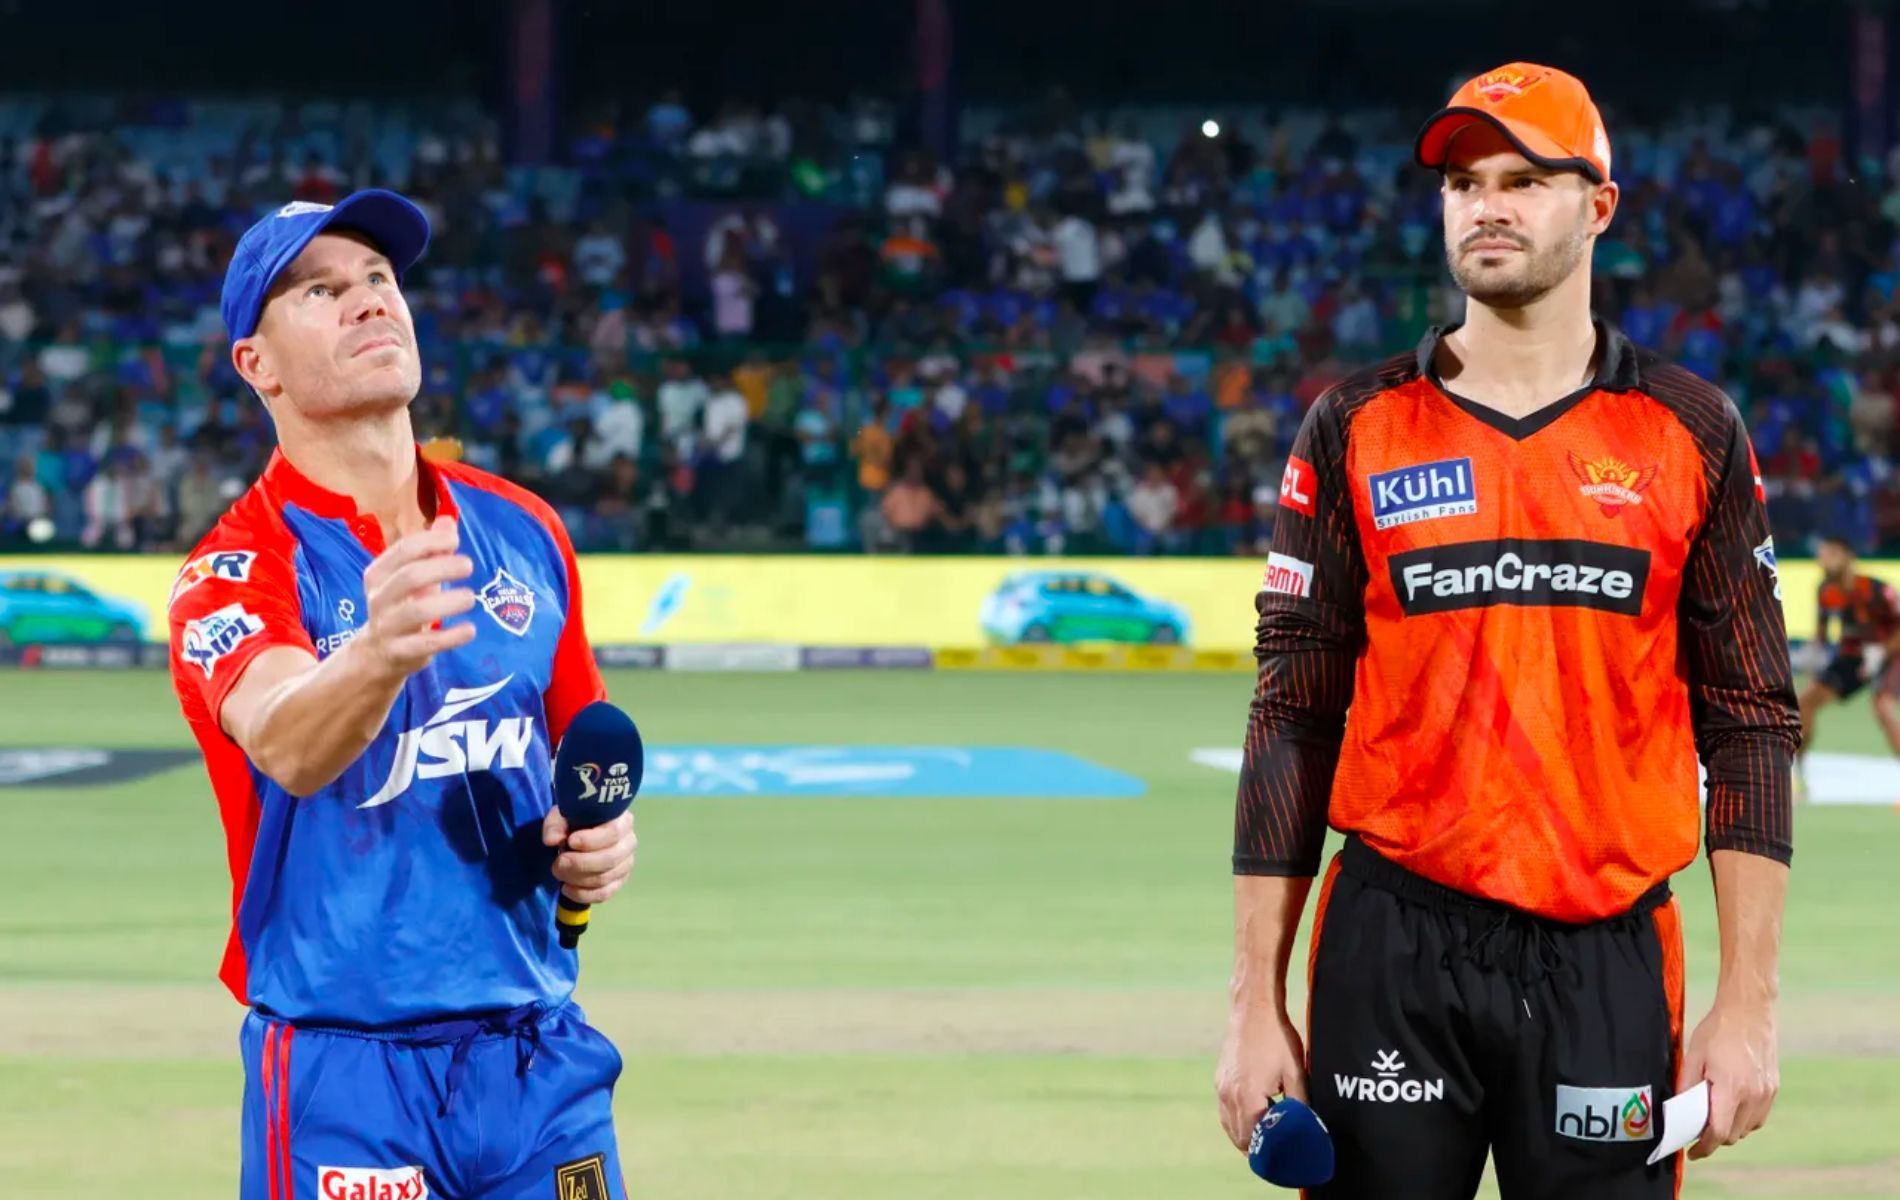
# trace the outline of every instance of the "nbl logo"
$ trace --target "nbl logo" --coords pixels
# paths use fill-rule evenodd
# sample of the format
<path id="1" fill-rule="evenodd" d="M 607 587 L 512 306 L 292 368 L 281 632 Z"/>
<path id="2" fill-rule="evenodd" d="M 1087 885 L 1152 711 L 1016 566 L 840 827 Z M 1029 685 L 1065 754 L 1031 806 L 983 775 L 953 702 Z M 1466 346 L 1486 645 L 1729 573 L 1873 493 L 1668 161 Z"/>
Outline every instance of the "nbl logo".
<path id="1" fill-rule="evenodd" d="M 581 784 L 580 800 L 605 805 L 613 804 L 631 797 L 633 785 L 626 762 L 618 762 L 610 765 L 603 774 L 599 764 L 583 763 L 574 767 Z"/>
<path id="2" fill-rule="evenodd" d="M 1647 1086 L 1636 1088 L 1590 1088 L 1559 1085 L 1556 1090 L 1556 1133 L 1577 1140 L 1604 1142 L 1639 1142 L 1653 1140 L 1654 1132 L 1651 1089 Z"/>

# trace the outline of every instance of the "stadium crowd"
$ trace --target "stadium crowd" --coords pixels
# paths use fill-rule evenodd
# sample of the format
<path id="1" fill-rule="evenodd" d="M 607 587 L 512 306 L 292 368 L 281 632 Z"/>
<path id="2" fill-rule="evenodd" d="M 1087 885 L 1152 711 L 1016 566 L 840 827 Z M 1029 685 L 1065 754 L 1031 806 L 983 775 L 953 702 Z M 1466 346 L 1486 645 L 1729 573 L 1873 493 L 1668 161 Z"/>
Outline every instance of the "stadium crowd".
<path id="1" fill-rule="evenodd" d="M 429 210 L 437 238 L 405 285 L 424 357 L 419 433 L 540 491 L 564 511 L 581 547 L 1258 554 L 1270 535 L 1280 471 L 1303 411 L 1330 382 L 1458 315 L 1438 242 L 1436 178 L 1409 165 L 1411 126 L 1397 114 L 1189 120 L 1165 109 L 1104 119 L 1057 102 L 971 121 L 953 162 L 898 143 L 887 106 L 690 109 L 669 94 L 644 111 L 591 113 L 560 168 L 509 168 L 492 123 L 466 108 L 368 118 L 361 109 L 174 102 L 0 103 L 0 465 L 0 546 L 53 541 L 108 549 L 189 545 L 264 463 L 273 441 L 267 415 L 231 371 L 216 296 L 234 240 L 255 217 L 286 200 L 330 201 L 359 186 L 397 186 Z M 1900 161 L 1848 163 L 1836 127 L 1811 115 L 1683 115 L 1653 124 L 1616 120 L 1621 212 L 1597 251 L 1598 311 L 1633 337 L 1727 388 L 1750 420 L 1784 553 L 1802 552 L 1817 529 L 1841 530 L 1867 547 L 1900 548 L 1900 478 L 1893 472 L 1900 379 Z M 673 200 L 723 201 L 718 220 L 690 239 L 663 215 Z M 817 207 L 824 223 L 802 251 L 790 225 Z"/>

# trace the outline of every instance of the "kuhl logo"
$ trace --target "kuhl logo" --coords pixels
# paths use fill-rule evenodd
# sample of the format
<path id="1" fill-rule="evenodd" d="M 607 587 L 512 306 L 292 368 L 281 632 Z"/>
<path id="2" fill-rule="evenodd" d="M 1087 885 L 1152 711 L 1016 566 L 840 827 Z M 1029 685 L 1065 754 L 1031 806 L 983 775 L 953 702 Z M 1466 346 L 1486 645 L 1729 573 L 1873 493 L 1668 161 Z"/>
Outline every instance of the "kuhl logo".
<path id="1" fill-rule="evenodd" d="M 417 778 L 427 779 L 471 773 L 524 768 L 533 739 L 534 718 L 521 716 L 496 719 L 456 720 L 459 715 L 498 694 L 512 679 L 512 675 L 483 688 L 450 688 L 438 710 L 422 727 L 401 733 L 388 777 L 375 795 L 358 805 L 359 809 L 381 806 L 403 795 Z"/>
<path id="2" fill-rule="evenodd" d="M 1443 1078 L 1429 1081 L 1397 1078 L 1408 1068 L 1396 1050 L 1386 1050 L 1376 1055 L 1370 1064 L 1375 1077 L 1355 1076 L 1335 1073 L 1335 1085 L 1341 1099 L 1380 1103 L 1418 1103 L 1442 1100 L 1444 1096 Z"/>
<path id="3" fill-rule="evenodd" d="M 419 1166 L 384 1169 L 318 1166 L 319 1194 L 323 1200 L 428 1200 L 430 1195 L 423 1168 Z"/>
<path id="4" fill-rule="evenodd" d="M 1370 475 L 1369 484 L 1375 529 L 1381 529 L 1431 519 L 1474 514 L 1478 511 L 1472 460 L 1467 457 L 1412 465 Z"/>

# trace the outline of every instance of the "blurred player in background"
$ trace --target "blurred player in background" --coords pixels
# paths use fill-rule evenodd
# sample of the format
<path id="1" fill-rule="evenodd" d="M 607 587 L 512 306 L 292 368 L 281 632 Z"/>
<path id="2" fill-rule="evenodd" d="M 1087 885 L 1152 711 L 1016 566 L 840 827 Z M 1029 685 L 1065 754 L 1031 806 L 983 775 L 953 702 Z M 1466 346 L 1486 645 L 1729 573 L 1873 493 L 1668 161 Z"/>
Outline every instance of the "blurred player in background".
<path id="1" fill-rule="evenodd" d="M 1814 651 L 1819 664 L 1799 695 L 1803 737 L 1798 784 L 1806 795 L 1805 758 L 1822 708 L 1845 701 L 1872 683 L 1873 712 L 1892 749 L 1900 756 L 1900 590 L 1859 571 L 1856 552 L 1846 537 L 1830 535 L 1820 538 L 1815 557 L 1823 577 L 1819 591 Z"/>
<path id="2" fill-rule="evenodd" d="M 236 369 L 269 410 L 280 444 L 264 474 L 201 542 L 175 582 L 169 608 L 174 686 L 207 764 L 227 832 L 234 921 L 220 976 L 250 1012 L 240 1037 L 246 1076 L 240 1194 L 248 1200 L 358 1196 L 592 1200 L 624 1197 L 610 1109 L 621 1058 L 571 1002 L 578 962 L 556 939 L 556 890 L 588 904 L 606 900 L 629 875 L 634 849 L 632 817 L 569 836 L 550 792 L 551 755 L 572 715 L 605 693 L 585 635 L 575 557 L 558 516 L 533 494 L 479 470 L 421 455 L 409 419 L 421 377 L 415 331 L 399 285 L 430 239 L 422 210 L 394 193 L 367 190 L 331 206 L 292 202 L 255 225 L 239 241 L 221 300 Z"/>
<path id="3" fill-rule="evenodd" d="M 1339 1167 L 1320 1200 L 1469 1200 L 1491 1154 L 1505 1200 L 1665 1200 L 1681 1187 L 1680 1153 L 1648 1166 L 1664 1098 L 1699 1080 L 1711 1083 L 1711 1120 L 1695 1155 L 1735 1142 L 1764 1122 L 1777 1087 L 1774 1011 L 1779 928 L 1791 849 L 1791 761 L 1799 730 L 1767 516 L 1740 414 L 1717 388 L 1640 350 L 1590 313 L 1592 247 L 1618 206 L 1606 131 L 1582 83 L 1558 70 L 1517 62 L 1469 81 L 1420 131 L 1418 162 L 1441 172 L 1446 257 L 1467 302 L 1464 322 L 1328 391 L 1307 413 L 1290 460 L 1258 611 L 1259 678 L 1245 748 L 1234 848 L 1237 930 L 1229 1028 L 1216 1078 L 1225 1129 L 1239 1148 L 1274 1093 L 1308 1099 L 1334 1137 Z M 1702 821 L 1697 802 L 1697 752 L 1709 772 L 1707 837 L 1720 922 L 1721 968 L 1712 1011 L 1683 1046 L 1683 946 L 1669 878 L 1695 858 Z M 1307 1045 L 1286 1012 L 1285 969 L 1329 821 L 1349 836 L 1320 888 L 1310 961 Z"/>

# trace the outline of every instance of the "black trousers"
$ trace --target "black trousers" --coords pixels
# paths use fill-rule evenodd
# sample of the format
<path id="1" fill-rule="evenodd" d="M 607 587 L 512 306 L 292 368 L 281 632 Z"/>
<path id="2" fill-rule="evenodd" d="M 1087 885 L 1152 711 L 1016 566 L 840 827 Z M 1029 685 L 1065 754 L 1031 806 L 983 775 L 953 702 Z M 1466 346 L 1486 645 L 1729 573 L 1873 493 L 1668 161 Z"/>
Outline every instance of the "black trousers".
<path id="1" fill-rule="evenodd" d="M 1681 1154 L 1644 1165 L 1661 1132 L 1661 1101 L 1673 1094 L 1681 1044 L 1683 959 L 1678 912 L 1666 884 L 1660 884 L 1623 915 L 1583 926 L 1555 922 L 1465 895 L 1409 872 L 1352 837 L 1328 871 L 1321 893 L 1309 968 L 1309 1096 L 1335 1142 L 1338 1168 L 1331 1183 L 1308 1194 L 1315 1200 L 1471 1200 L 1490 1152 L 1504 1200 L 1670 1200 L 1678 1194 Z"/>

